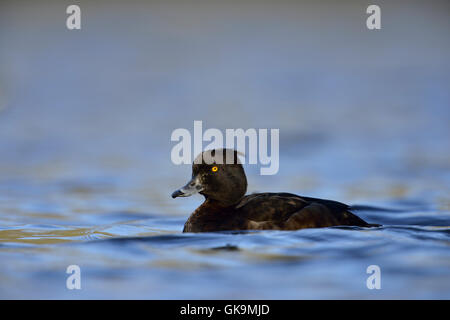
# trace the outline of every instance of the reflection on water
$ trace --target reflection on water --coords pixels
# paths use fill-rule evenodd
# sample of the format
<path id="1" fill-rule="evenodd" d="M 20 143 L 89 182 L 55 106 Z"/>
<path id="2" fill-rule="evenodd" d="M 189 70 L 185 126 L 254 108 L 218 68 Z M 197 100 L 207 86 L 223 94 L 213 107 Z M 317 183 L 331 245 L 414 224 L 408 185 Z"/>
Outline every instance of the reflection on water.
<path id="1" fill-rule="evenodd" d="M 82 32 L 68 32 L 64 24 L 65 5 L 58 2 L 0 2 L 0 298 L 446 298 L 450 298 L 450 125 L 450 69 L 449 6 L 447 1 L 382 3 L 383 30 L 369 34 L 360 13 L 366 10 L 357 0 L 326 6 L 313 3 L 196 3 L 134 2 L 125 8 L 120 2 L 86 1 L 82 6 L 84 20 Z M 290 232 L 272 231 L 181 234 L 184 221 L 200 202 L 201 196 L 172 200 L 169 195 L 191 175 L 189 166 L 174 166 L 170 161 L 170 133 L 178 127 L 192 129 L 194 120 L 203 120 L 206 128 L 280 128 L 280 172 L 274 176 L 258 176 L 259 168 L 246 166 L 250 191 L 284 191 L 360 204 L 358 216 L 384 227 L 369 229 L 341 227 Z M 73 264 L 82 267 L 82 291 L 66 290 L 66 267 Z M 382 274 L 382 290 L 367 290 L 367 266 L 379 264 Z"/>

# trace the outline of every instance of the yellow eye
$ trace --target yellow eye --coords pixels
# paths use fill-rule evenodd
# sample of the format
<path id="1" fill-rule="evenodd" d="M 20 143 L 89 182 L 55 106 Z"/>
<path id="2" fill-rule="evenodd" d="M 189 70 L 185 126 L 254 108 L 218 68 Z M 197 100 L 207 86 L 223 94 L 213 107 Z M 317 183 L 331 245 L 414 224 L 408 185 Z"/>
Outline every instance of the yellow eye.
<path id="1" fill-rule="evenodd" d="M 217 166 L 213 166 L 211 170 L 214 172 L 218 171 L 218 167 Z"/>

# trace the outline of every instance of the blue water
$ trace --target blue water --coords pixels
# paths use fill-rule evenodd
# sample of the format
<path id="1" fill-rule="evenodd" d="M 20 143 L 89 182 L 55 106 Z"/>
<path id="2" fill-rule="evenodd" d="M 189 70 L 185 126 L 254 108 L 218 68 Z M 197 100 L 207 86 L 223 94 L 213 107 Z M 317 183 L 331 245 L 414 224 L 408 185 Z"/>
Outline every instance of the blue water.
<path id="1" fill-rule="evenodd" d="M 382 2 L 382 29 L 373 33 L 365 28 L 365 4 L 354 1 L 318 4 L 314 2 L 236 3 L 127 2 L 127 7 L 120 3 L 82 1 L 82 31 L 65 30 L 65 4 L 57 2 L 0 2 L 0 298 L 76 299 L 85 298 L 166 298 L 185 299 L 270 298 L 450 299 L 450 71 L 449 4 L 445 1 Z M 366 207 L 356 213 L 369 222 L 383 224 L 380 228 L 339 227 L 293 231 L 263 231 L 181 234 L 184 222 L 202 201 L 201 196 L 173 200 L 169 194 L 186 183 L 191 174 L 189 165 L 175 166 L 170 160 L 172 130 L 179 128 L 193 129 L 193 120 L 202 120 L 205 128 L 275 128 L 280 130 L 280 170 L 275 176 L 260 176 L 258 166 L 245 165 L 250 192 L 281 191 L 336 200 Z M 67 266 L 78 265 L 81 270 L 81 290 L 66 289 Z M 366 283 L 369 265 L 379 265 L 381 272 L 381 289 L 368 290 Z"/>

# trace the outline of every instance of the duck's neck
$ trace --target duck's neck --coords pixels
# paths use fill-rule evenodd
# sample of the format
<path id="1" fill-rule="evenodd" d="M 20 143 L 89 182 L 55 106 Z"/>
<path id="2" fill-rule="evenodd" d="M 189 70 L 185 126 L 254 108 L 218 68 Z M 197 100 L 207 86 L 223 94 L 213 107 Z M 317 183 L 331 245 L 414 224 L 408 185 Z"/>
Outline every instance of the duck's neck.
<path id="1" fill-rule="evenodd" d="M 227 203 L 210 198 L 206 196 L 205 195 L 205 200 L 201 206 L 199 208 L 203 207 L 206 209 L 213 211 L 227 211 L 225 210 L 229 208 L 233 208 L 238 204 L 239 204 L 244 197 L 245 195 L 235 201 Z"/>
<path id="2" fill-rule="evenodd" d="M 219 212 L 226 211 L 224 210 L 230 207 L 230 206 L 224 204 L 216 200 L 210 198 L 206 198 L 204 202 L 202 204 L 195 212 L 199 211 L 198 213 L 203 215 L 206 214 L 215 214 Z"/>

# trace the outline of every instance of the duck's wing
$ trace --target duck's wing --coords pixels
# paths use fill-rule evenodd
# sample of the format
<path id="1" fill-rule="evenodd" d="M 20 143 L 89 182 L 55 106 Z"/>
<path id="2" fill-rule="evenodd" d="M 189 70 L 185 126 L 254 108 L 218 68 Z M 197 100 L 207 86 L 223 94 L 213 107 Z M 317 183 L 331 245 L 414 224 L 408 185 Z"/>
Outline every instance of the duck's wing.
<path id="1" fill-rule="evenodd" d="M 272 221 L 286 219 L 294 213 L 308 205 L 308 201 L 304 200 L 303 198 L 293 194 L 285 193 L 255 193 L 244 197 L 235 207 L 235 209 L 240 211 L 240 214 L 245 216 L 248 219 L 255 221 L 266 221 L 270 220 Z"/>
<path id="2" fill-rule="evenodd" d="M 245 218 L 251 221 L 258 222 L 261 226 L 268 225 L 273 226 L 269 229 L 275 229 L 275 224 L 280 229 L 285 229 L 289 230 L 305 228 L 325 227 L 342 225 L 357 226 L 371 226 L 349 211 L 349 206 L 340 202 L 329 200 L 304 197 L 288 193 L 258 193 L 246 196 L 235 206 Z"/>

